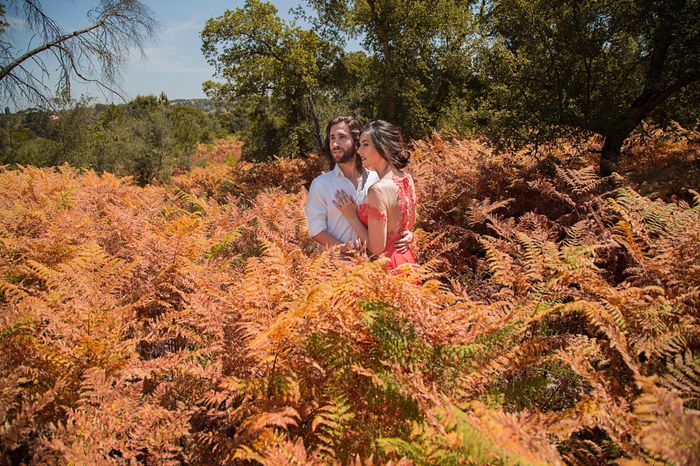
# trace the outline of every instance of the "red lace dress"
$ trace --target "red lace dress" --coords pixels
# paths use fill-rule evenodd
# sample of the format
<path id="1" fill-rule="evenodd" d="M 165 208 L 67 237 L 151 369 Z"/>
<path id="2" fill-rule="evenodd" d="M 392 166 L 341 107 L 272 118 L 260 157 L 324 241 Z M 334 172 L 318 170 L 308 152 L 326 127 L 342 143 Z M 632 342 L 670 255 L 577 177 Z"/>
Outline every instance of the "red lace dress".
<path id="1" fill-rule="evenodd" d="M 368 226 L 369 218 L 377 219 L 387 223 L 387 234 L 386 245 L 382 255 L 389 258 L 391 269 L 395 271 L 411 266 L 406 264 L 416 264 L 416 258 L 410 247 L 403 253 L 399 253 L 394 247 L 395 242 L 400 238 L 403 231 L 412 229 L 415 222 L 415 215 L 416 197 L 414 184 L 412 179 L 408 173 L 392 178 L 397 188 L 397 198 L 391 200 L 385 210 L 368 206 L 366 202 L 358 205 L 358 217 L 364 225 Z"/>

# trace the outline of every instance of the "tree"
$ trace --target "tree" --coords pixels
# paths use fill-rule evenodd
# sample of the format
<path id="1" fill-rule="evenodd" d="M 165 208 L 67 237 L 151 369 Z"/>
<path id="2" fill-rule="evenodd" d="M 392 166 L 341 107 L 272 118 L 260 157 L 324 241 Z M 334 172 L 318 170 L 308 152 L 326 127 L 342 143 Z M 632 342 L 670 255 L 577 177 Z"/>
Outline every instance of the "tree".
<path id="1" fill-rule="evenodd" d="M 244 137 L 244 154 L 257 153 L 266 156 L 283 153 L 302 153 L 311 148 L 308 142 L 312 134 L 318 148 L 321 142 L 320 123 L 325 117 L 348 113 L 366 119 L 381 117 L 398 123 L 407 137 L 420 137 L 437 128 L 444 108 L 464 102 L 474 85 L 472 42 L 479 39 L 474 33 L 472 12 L 473 0 L 362 0 L 352 1 L 330 0 L 306 0 L 310 8 L 306 13 L 300 8 L 295 12 L 313 26 L 311 32 L 277 18 L 274 6 L 258 0 L 248 0 L 243 7 L 210 20 L 202 33 L 203 52 L 224 82 L 203 84 L 209 96 L 225 100 L 243 110 L 250 125 Z M 347 52 L 343 49 L 347 40 L 362 38 L 364 50 Z"/>
<path id="2" fill-rule="evenodd" d="M 337 37 L 363 38 L 362 44 L 369 54 L 369 64 L 376 89 L 374 100 L 379 104 L 373 111 L 373 117 L 380 117 L 399 123 L 406 135 L 419 137 L 435 129 L 442 109 L 453 99 L 461 97 L 471 86 L 470 47 L 476 37 L 473 33 L 472 8 L 473 0 L 433 0 L 306 0 L 316 13 L 316 18 L 311 19 L 317 28 Z"/>
<path id="3" fill-rule="evenodd" d="M 304 30 L 279 18 L 275 7 L 269 3 L 256 0 L 246 0 L 244 7 L 226 11 L 222 16 L 208 20 L 202 34 L 202 50 L 209 63 L 215 67 L 217 76 L 223 78 L 224 82 L 204 82 L 205 93 L 213 98 L 227 102 L 245 101 L 251 124 L 245 141 L 248 146 L 259 144 L 257 152 L 262 157 L 269 157 L 279 151 L 295 154 L 302 154 L 311 149 L 307 141 L 310 135 L 317 146 L 321 147 L 321 129 L 316 107 L 316 99 L 320 96 L 319 79 L 331 62 L 337 51 L 333 46 L 322 41 L 316 33 Z M 266 135 L 264 140 L 255 139 L 262 134 Z"/>
<path id="4" fill-rule="evenodd" d="M 483 102 L 482 113 L 488 125 L 500 126 L 506 138 L 516 136 L 545 140 L 557 137 L 568 129 L 583 130 L 601 135 L 604 139 L 600 161 L 600 173 L 607 176 L 618 167 L 624 142 L 641 121 L 649 117 L 672 97 L 690 86 L 697 86 L 700 75 L 700 3 L 696 0 L 596 0 L 574 1 L 536 0 L 498 0 L 487 3 L 482 18 L 491 42 L 481 56 L 490 91 Z"/>
<path id="5" fill-rule="evenodd" d="M 114 88 L 120 67 L 128 57 L 130 47 L 141 50 L 143 44 L 155 34 L 157 24 L 150 9 L 137 0 L 101 0 L 97 7 L 87 12 L 90 24 L 81 29 L 70 32 L 64 31 L 56 21 L 46 15 L 38 0 L 10 0 L 9 5 L 11 10 L 25 19 L 28 26 L 41 40 L 41 45 L 23 53 L 14 49 L 8 40 L 0 39 L 0 91 L 5 99 L 16 104 L 25 103 L 52 106 L 51 97 L 54 93 L 66 98 L 71 95 L 71 83 L 76 79 L 97 84 L 101 89 L 119 95 Z M 57 63 L 58 77 L 55 91 L 44 83 L 44 78 L 50 77 L 49 68 L 53 66 Z M 0 24 L 0 35 L 7 33 L 7 23 L 3 20 Z M 30 62 L 38 66 L 38 71 L 32 70 Z M 3 9 L 0 13 L 2 19 L 7 12 Z"/>
<path id="6" fill-rule="evenodd" d="M 97 124 L 97 116 L 90 98 L 84 97 L 77 101 L 68 101 L 63 104 L 64 108 L 57 114 L 51 114 L 58 119 L 50 122 L 50 138 L 57 143 L 46 159 L 45 165 L 56 166 L 68 163 L 74 167 L 91 167 L 94 150 L 93 137 Z"/>
<path id="7" fill-rule="evenodd" d="M 166 95 L 159 96 L 139 96 L 125 105 L 103 105 L 93 106 L 88 98 L 62 102 L 62 108 L 56 112 L 36 109 L 25 110 L 9 115 L 0 115 L 0 164 L 16 164 L 42 166 L 55 166 L 67 163 L 74 167 L 93 169 L 100 173 L 106 171 L 122 176 L 132 176 L 136 183 L 144 185 L 157 181 L 166 181 L 174 170 L 190 168 L 192 156 L 201 142 L 208 142 L 219 129 L 218 121 L 198 109 L 170 105 Z"/>

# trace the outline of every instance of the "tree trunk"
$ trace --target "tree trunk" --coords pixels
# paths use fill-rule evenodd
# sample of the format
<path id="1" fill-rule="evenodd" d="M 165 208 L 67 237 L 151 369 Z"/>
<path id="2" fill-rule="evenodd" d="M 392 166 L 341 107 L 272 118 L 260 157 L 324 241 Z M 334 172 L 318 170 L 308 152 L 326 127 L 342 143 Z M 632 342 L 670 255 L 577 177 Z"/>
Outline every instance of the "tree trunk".
<path id="1" fill-rule="evenodd" d="M 639 124 L 655 109 L 662 104 L 672 95 L 692 83 L 700 80 L 700 74 L 696 69 L 685 75 L 677 76 L 675 82 L 669 83 L 664 83 L 663 76 L 667 68 L 667 58 L 674 36 L 674 17 L 666 12 L 661 13 L 654 33 L 652 51 L 647 68 L 643 90 L 622 116 L 603 133 L 605 137 L 600 160 L 599 168 L 601 176 L 608 176 L 618 169 L 621 158 L 621 148 L 626 139 Z M 681 11 L 685 0 L 680 0 L 671 11 Z"/>
<path id="2" fill-rule="evenodd" d="M 615 135 L 606 135 L 599 163 L 599 172 L 601 176 L 610 176 L 613 172 L 617 171 L 621 158 L 621 147 L 628 135 L 613 134 Z"/>
<path id="3" fill-rule="evenodd" d="M 319 153 L 323 151 L 323 141 L 319 119 L 316 111 L 313 98 L 311 93 L 309 90 L 308 98 L 310 113 L 314 126 L 316 139 L 318 145 Z"/>
<path id="4" fill-rule="evenodd" d="M 384 116 L 387 120 L 394 121 L 396 113 L 397 99 L 395 85 L 395 75 L 394 64 L 390 44 L 388 32 L 377 11 L 374 0 L 368 0 L 368 3 L 372 17 L 376 24 L 378 37 L 382 45 L 383 57 L 386 68 L 385 75 L 385 93 L 384 98 L 385 104 L 383 109 Z"/>
<path id="5" fill-rule="evenodd" d="M 617 169 L 621 160 L 621 148 L 627 138 L 634 130 L 651 112 L 668 99 L 672 95 L 685 87 L 689 84 L 700 80 L 700 74 L 691 74 L 679 79 L 674 83 L 661 90 L 651 89 L 645 89 L 616 124 L 611 126 L 608 131 L 604 132 L 605 139 L 602 151 L 599 168 L 601 176 L 608 176 Z"/>

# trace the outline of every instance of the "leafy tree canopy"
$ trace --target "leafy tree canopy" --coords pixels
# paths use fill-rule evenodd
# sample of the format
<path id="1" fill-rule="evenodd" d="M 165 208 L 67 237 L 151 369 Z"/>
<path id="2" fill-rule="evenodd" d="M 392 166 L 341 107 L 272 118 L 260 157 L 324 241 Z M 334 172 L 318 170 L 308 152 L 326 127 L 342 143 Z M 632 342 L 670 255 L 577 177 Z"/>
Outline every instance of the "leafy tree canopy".
<path id="1" fill-rule="evenodd" d="M 371 117 L 379 117 L 398 122 L 408 136 L 421 136 L 434 129 L 441 109 L 452 98 L 461 96 L 471 88 L 471 46 L 476 38 L 473 27 L 472 12 L 473 1 L 419 0 L 366 0 L 350 1 L 328 0 L 307 0 L 317 15 L 313 20 L 315 27 L 339 38 L 360 38 L 371 59 L 372 76 L 377 85 L 375 100 L 378 104 Z"/>
<path id="2" fill-rule="evenodd" d="M 250 97 L 248 110 L 252 116 L 250 133 L 264 133 L 263 127 L 268 127 L 279 141 L 278 145 L 267 148 L 267 151 L 290 150 L 294 153 L 301 153 L 312 148 L 308 143 L 304 143 L 305 137 L 315 133 L 315 142 L 320 147 L 320 126 L 314 105 L 325 76 L 339 49 L 316 34 L 284 21 L 278 17 L 276 8 L 271 4 L 257 0 L 248 0 L 243 7 L 227 11 L 221 16 L 209 20 L 201 34 L 203 53 L 223 82 L 204 82 L 204 90 L 211 97 L 223 100 L 233 100 Z M 313 124 L 313 128 L 309 127 L 309 119 Z"/>
<path id="3" fill-rule="evenodd" d="M 474 40 L 471 2 L 394 0 L 365 2 L 309 1 L 310 13 L 296 12 L 312 25 L 314 33 L 280 20 L 273 5 L 257 0 L 249 0 L 240 8 L 210 20 L 202 33 L 203 52 L 224 82 L 203 84 L 209 95 L 233 101 L 254 95 L 258 99 L 251 114 L 264 108 L 276 116 L 276 124 L 269 115 L 263 125 L 253 117 L 246 143 L 250 152 L 256 135 L 266 133 L 266 139 L 275 134 L 288 141 L 296 140 L 299 148 L 311 147 L 303 142 L 310 132 L 299 129 L 313 125 L 316 142 L 320 146 L 320 120 L 335 114 L 350 113 L 369 119 L 381 117 L 398 122 L 409 137 L 424 135 L 436 127 L 440 109 L 453 100 L 462 97 L 471 87 L 471 55 L 468 45 Z M 348 39 L 362 39 L 365 51 L 344 51 L 343 47 Z"/>
<path id="4" fill-rule="evenodd" d="M 499 0 L 488 3 L 481 19 L 485 33 L 491 39 L 482 50 L 483 75 L 489 82 L 487 96 L 483 99 L 480 114 L 499 135 L 508 138 L 535 141 L 556 137 L 570 130 L 583 130 L 602 135 L 605 139 L 601 161 L 601 172 L 608 174 L 617 166 L 623 142 L 634 129 L 672 96 L 700 80 L 700 2 L 692 0 L 660 1 L 656 0 L 552 1 Z"/>

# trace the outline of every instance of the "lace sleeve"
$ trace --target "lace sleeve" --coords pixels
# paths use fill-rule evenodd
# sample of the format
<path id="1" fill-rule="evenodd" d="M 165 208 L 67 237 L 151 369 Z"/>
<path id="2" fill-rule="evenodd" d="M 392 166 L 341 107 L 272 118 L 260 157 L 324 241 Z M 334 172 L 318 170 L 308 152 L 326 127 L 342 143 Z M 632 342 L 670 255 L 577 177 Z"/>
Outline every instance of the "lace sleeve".
<path id="1" fill-rule="evenodd" d="M 382 210 L 379 208 L 371 206 L 367 206 L 367 215 L 368 219 L 371 218 L 377 220 L 387 220 L 388 218 L 386 212 Z"/>
<path id="2" fill-rule="evenodd" d="M 415 222 L 415 207 L 417 202 L 414 183 L 410 175 L 406 175 L 394 178 L 398 191 L 399 204 L 401 212 L 401 229 L 404 230 L 411 229 Z"/>

